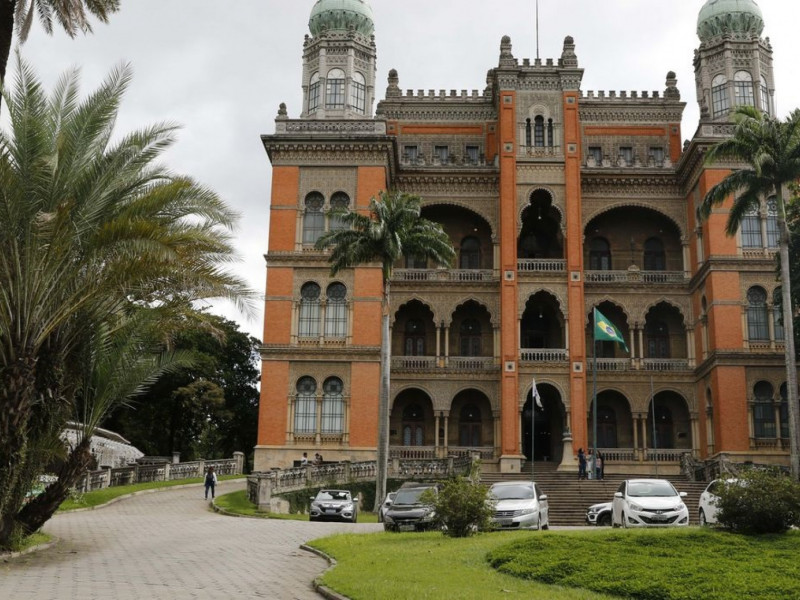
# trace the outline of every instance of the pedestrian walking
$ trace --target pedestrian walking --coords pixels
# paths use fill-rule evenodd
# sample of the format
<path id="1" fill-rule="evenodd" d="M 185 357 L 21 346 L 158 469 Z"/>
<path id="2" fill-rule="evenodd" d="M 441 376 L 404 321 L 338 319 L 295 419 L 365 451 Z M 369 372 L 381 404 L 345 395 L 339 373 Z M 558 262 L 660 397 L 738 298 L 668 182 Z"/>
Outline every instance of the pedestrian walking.
<path id="1" fill-rule="evenodd" d="M 215 497 L 215 487 L 218 481 L 215 471 L 213 466 L 209 466 L 205 476 L 205 499 L 208 499 L 209 491 L 210 489 L 211 493 L 211 498 L 214 499 Z"/>
<path id="2" fill-rule="evenodd" d="M 586 479 L 586 469 L 587 463 L 585 454 L 583 448 L 579 448 L 578 452 L 579 472 L 579 480 Z"/>

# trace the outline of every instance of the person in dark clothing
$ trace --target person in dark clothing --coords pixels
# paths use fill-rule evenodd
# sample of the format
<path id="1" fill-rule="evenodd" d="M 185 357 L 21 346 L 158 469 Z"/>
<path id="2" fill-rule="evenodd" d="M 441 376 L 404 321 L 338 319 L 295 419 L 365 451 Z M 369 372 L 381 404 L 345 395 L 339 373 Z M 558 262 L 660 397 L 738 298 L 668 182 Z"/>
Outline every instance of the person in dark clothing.
<path id="1" fill-rule="evenodd" d="M 218 481 L 215 471 L 213 466 L 209 466 L 205 476 L 205 499 L 208 499 L 209 489 L 211 492 L 211 498 L 214 499 L 215 497 L 215 487 Z"/>
<path id="2" fill-rule="evenodd" d="M 578 452 L 579 474 L 579 480 L 586 479 L 586 473 L 587 463 L 585 454 L 583 448 L 579 448 Z"/>

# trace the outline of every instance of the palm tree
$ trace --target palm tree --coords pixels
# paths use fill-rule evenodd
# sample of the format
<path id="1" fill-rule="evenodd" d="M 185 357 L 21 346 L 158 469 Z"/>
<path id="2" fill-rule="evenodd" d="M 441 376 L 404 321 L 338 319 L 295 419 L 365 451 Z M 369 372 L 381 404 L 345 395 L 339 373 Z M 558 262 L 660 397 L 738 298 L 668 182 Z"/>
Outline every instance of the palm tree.
<path id="1" fill-rule="evenodd" d="M 156 162 L 174 141 L 175 125 L 160 124 L 116 138 L 113 129 L 131 71 L 125 67 L 114 70 L 94 93 L 81 102 L 76 72 L 62 76 L 49 98 L 29 66 L 19 59 L 14 91 L 3 92 L 9 117 L 9 131 L 0 131 L 0 545 L 11 536 L 11 517 L 24 499 L 27 481 L 41 463 L 31 453 L 34 438 L 60 430 L 73 411 L 81 382 L 88 378 L 83 366 L 90 333 L 107 326 L 118 327 L 127 315 L 141 307 L 156 307 L 159 315 L 179 315 L 191 301 L 215 297 L 231 298 L 248 313 L 253 294 L 240 279 L 224 269 L 234 258 L 230 230 L 237 216 L 211 191 L 186 177 L 174 175 Z"/>
<path id="2" fill-rule="evenodd" d="M 121 0 L 0 0 L 0 84 L 4 83 L 15 25 L 21 42 L 26 42 L 35 16 L 37 15 L 45 31 L 51 35 L 53 31 L 53 21 L 57 22 L 69 36 L 74 38 L 79 32 L 88 33 L 92 31 L 89 15 L 93 15 L 102 22 L 107 23 L 110 15 L 119 10 Z"/>
<path id="3" fill-rule="evenodd" d="M 379 397 L 377 462 L 375 509 L 376 513 L 385 496 L 388 467 L 390 371 L 391 341 L 389 333 L 390 317 L 390 285 L 394 264 L 403 257 L 410 256 L 429 259 L 438 265 L 450 265 L 456 255 L 449 238 L 440 225 L 421 217 L 421 201 L 419 197 L 399 192 L 382 192 L 379 199 L 372 198 L 369 207 L 369 216 L 355 212 L 341 213 L 336 215 L 347 228 L 330 231 L 322 236 L 315 245 L 319 249 L 333 247 L 329 259 L 332 275 L 344 269 L 375 262 L 380 263 L 383 283 L 381 352 L 381 381 Z"/>
<path id="4" fill-rule="evenodd" d="M 784 122 L 750 107 L 739 107 L 735 115 L 736 123 L 733 137 L 710 148 L 705 159 L 708 165 L 723 160 L 731 160 L 743 163 L 748 166 L 733 171 L 722 181 L 709 190 L 698 210 L 698 217 L 708 219 L 713 207 L 735 195 L 726 228 L 727 235 L 734 236 L 748 211 L 758 208 L 762 199 L 774 194 L 777 200 L 778 212 L 780 278 L 781 282 L 783 320 L 785 331 L 785 361 L 788 395 L 791 474 L 796 481 L 800 476 L 800 407 L 798 403 L 798 386 L 790 282 L 789 240 L 790 235 L 786 220 L 786 205 L 784 197 L 787 187 L 800 179 L 800 109 L 794 110 Z"/>

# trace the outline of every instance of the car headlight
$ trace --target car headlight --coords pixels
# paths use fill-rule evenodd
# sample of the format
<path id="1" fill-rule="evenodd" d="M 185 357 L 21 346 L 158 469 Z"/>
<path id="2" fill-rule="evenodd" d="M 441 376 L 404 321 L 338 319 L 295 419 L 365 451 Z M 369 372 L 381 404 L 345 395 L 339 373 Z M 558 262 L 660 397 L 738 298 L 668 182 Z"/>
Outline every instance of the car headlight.
<path id="1" fill-rule="evenodd" d="M 352 511 L 353 509 L 353 504 L 345 504 L 342 506 L 342 510 L 345 511 Z"/>
<path id="2" fill-rule="evenodd" d="M 311 507 L 312 510 L 320 510 L 320 506 L 316 502 L 312 502 Z"/>
<path id="3" fill-rule="evenodd" d="M 644 510 L 643 507 L 635 503 L 630 503 L 630 508 L 635 511 L 640 512 Z"/>
<path id="4" fill-rule="evenodd" d="M 431 510 L 429 510 L 422 516 L 421 520 L 424 521 L 432 521 L 435 516 L 435 511 Z"/>
<path id="5" fill-rule="evenodd" d="M 393 519 L 388 514 L 384 514 L 384 522 L 389 524 L 394 523 Z"/>
<path id="6" fill-rule="evenodd" d="M 525 508 L 527 509 L 522 509 L 518 511 L 519 516 L 533 514 L 539 511 L 536 510 L 538 509 L 532 508 Z"/>
<path id="7" fill-rule="evenodd" d="M 672 510 L 677 511 L 681 511 L 685 509 L 686 507 L 684 503 L 680 503 Z"/>

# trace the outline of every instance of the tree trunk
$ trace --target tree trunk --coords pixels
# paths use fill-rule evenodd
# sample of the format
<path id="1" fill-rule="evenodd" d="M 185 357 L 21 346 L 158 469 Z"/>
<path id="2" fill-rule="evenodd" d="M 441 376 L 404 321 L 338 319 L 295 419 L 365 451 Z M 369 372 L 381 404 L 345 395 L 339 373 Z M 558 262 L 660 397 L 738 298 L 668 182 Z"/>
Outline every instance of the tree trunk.
<path id="1" fill-rule="evenodd" d="M 8 60 L 10 53 L 11 45 L 13 37 L 14 21 L 14 14 L 17 0 L 0 0 L 0 85 L 5 81 Z M 2 98 L 0 99 L 1 104 Z"/>
<path id="2" fill-rule="evenodd" d="M 388 473 L 390 402 L 390 370 L 391 342 L 389 329 L 390 316 L 389 293 L 389 284 L 387 280 L 384 285 L 380 365 L 380 375 L 381 379 L 379 396 L 378 425 L 378 438 L 376 476 L 376 491 L 374 512 L 378 512 L 386 494 Z"/>
<path id="3" fill-rule="evenodd" d="M 35 361 L 21 359 L 0 371 L 0 516 L 0 547 L 6 547 L 13 534 L 13 524 L 10 517 L 18 508 L 22 501 L 19 488 L 19 479 L 25 464 L 25 454 L 28 425 L 30 417 L 35 379 Z"/>
<path id="4" fill-rule="evenodd" d="M 69 495 L 70 490 L 87 471 L 92 462 L 92 456 L 90 450 L 91 437 L 85 437 L 72 451 L 58 473 L 58 480 L 48 486 L 44 492 L 25 505 L 15 518 L 17 524 L 25 534 L 29 535 L 39 530 L 53 515 L 59 507 Z"/>
<path id="5" fill-rule="evenodd" d="M 786 217 L 782 186 L 778 186 L 777 193 L 779 208 L 778 223 L 780 235 L 779 251 L 780 255 L 780 271 L 785 349 L 785 361 L 787 384 L 787 394 L 790 446 L 790 470 L 792 478 L 796 481 L 800 480 L 800 405 L 798 405 L 798 385 L 793 320 L 793 307 L 791 299 L 791 283 L 789 253 L 789 233 L 786 221 Z"/>

